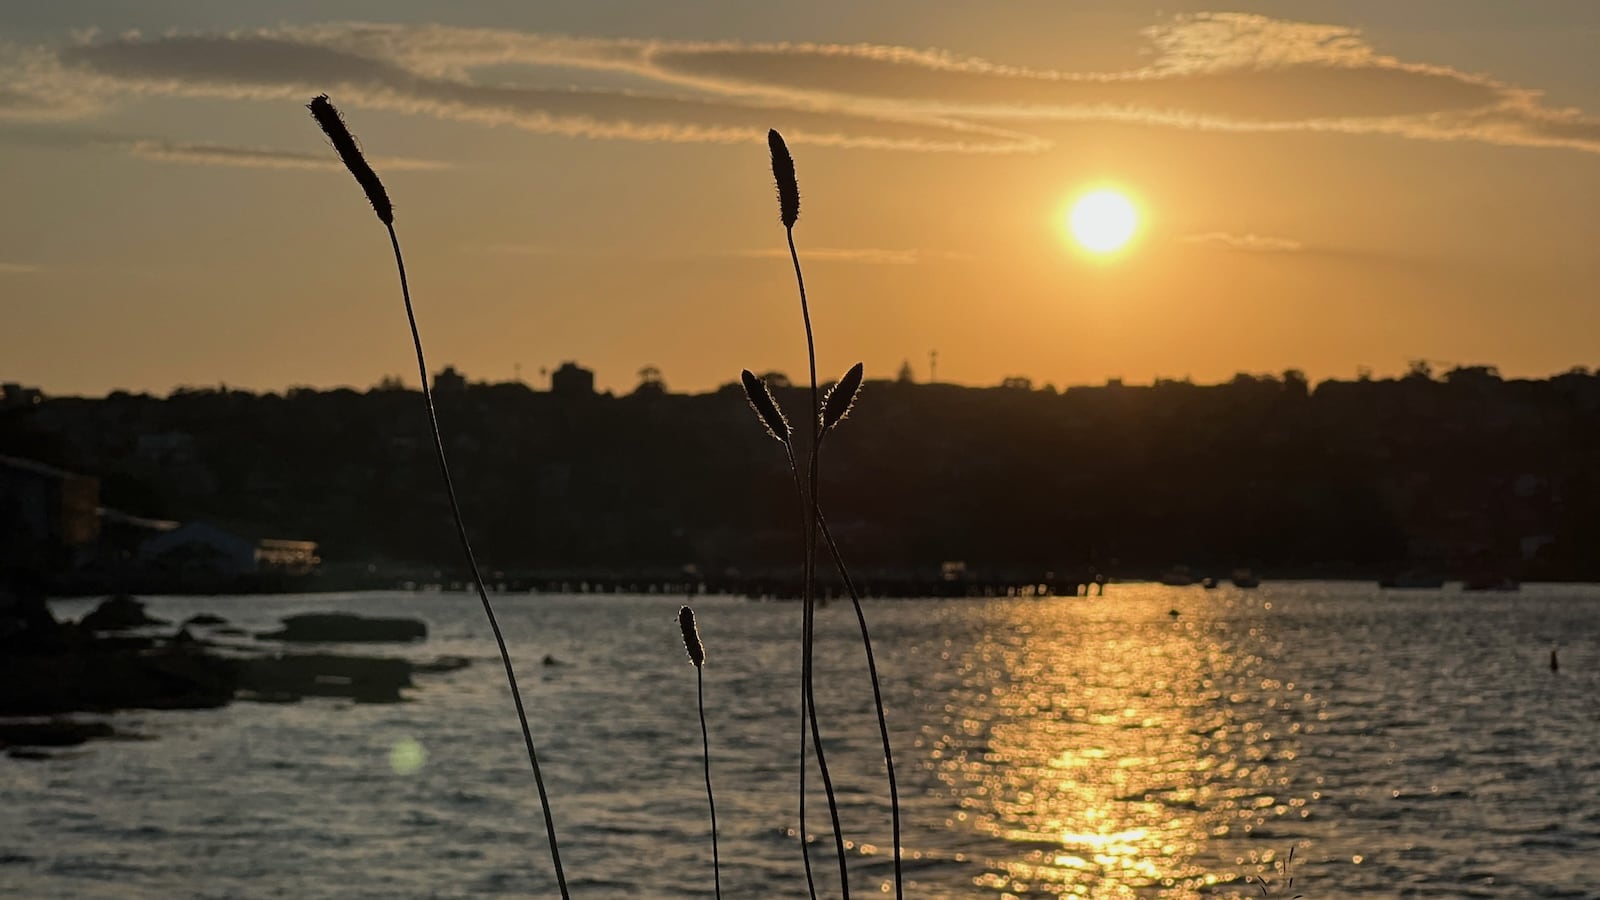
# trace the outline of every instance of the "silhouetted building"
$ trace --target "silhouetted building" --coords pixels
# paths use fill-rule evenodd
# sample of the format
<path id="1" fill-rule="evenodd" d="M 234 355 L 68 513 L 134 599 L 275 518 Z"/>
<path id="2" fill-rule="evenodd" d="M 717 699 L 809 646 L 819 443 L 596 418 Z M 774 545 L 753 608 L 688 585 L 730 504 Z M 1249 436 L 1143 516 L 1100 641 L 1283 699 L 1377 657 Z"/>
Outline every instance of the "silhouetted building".
<path id="1" fill-rule="evenodd" d="M 179 575 L 209 578 L 229 578 L 264 572 L 291 575 L 304 575 L 314 571 L 320 561 L 317 542 L 279 539 L 258 539 L 241 536 L 204 522 L 192 522 L 147 539 L 140 548 L 140 559 L 146 563 Z"/>
<path id="2" fill-rule="evenodd" d="M 551 393 L 558 396 L 590 396 L 594 394 L 594 373 L 590 370 L 581 367 L 571 361 L 565 361 L 551 375 Z"/>
<path id="3" fill-rule="evenodd" d="M 290 575 L 306 575 L 314 571 L 321 560 L 317 553 L 318 543 L 311 541 L 263 538 L 257 541 L 256 560 L 258 571 L 270 571 Z"/>
<path id="4" fill-rule="evenodd" d="M 98 535 L 99 483 L 97 479 L 68 472 L 30 460 L 0 456 L 0 556 L 33 562 L 47 568 L 63 568 L 74 564 L 94 543 Z"/>
<path id="5" fill-rule="evenodd" d="M 434 375 L 433 384 L 433 391 L 438 394 L 458 393 L 464 392 L 467 386 L 467 379 L 452 366 L 448 366 Z"/>
<path id="6" fill-rule="evenodd" d="M 0 406 L 7 407 L 13 407 L 37 405 L 43 402 L 44 398 L 42 391 L 37 388 L 29 388 L 17 383 L 0 384 Z"/>

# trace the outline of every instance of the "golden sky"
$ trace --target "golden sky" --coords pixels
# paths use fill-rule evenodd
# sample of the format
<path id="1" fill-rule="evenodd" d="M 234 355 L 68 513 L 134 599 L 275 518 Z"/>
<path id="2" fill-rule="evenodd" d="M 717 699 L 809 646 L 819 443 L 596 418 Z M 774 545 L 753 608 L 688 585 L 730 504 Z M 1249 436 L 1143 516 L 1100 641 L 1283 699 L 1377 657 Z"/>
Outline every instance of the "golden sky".
<path id="1" fill-rule="evenodd" d="M 611 390 L 630 391 L 642 366 L 658 366 L 672 390 L 703 390 L 734 380 L 742 367 L 804 374 L 805 348 L 764 146 L 768 126 L 789 138 L 805 199 L 795 235 L 806 267 L 824 374 L 864 359 L 869 377 L 891 377 L 906 359 L 922 379 L 935 349 L 940 380 L 992 385 L 1013 374 L 1059 385 L 1303 369 L 1314 379 L 1400 371 L 1414 357 L 1538 376 L 1600 361 L 1600 4 L 1587 1 L 1246 2 L 1224 10 L 1194 4 L 923 2 L 771 4 L 602 0 L 573 4 L 304 2 L 115 4 L 102 0 L 0 10 L 0 377 L 63 394 L 223 383 L 255 389 L 373 383 L 388 373 L 416 377 L 385 235 L 302 106 L 323 91 L 342 109 L 393 197 L 431 363 L 497 382 L 577 359 Z M 1133 244 L 1107 259 L 1074 249 L 1060 223 L 1072 197 L 1107 184 L 1129 196 L 1142 216 Z"/>

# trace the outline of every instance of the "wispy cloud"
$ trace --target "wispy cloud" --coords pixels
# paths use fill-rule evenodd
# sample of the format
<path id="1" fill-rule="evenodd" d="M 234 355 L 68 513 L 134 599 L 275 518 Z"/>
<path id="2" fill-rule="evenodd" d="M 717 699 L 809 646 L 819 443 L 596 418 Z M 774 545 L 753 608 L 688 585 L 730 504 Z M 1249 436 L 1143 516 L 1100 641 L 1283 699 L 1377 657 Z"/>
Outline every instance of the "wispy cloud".
<path id="1" fill-rule="evenodd" d="M 265 148 L 243 147 L 204 143 L 190 143 L 153 140 L 132 140 L 117 143 L 130 154 L 145 159 L 175 163 L 253 168 L 318 170 L 339 170 L 344 166 L 331 151 L 318 154 Z M 449 168 L 450 164 L 440 161 L 395 157 L 374 157 L 371 163 L 380 170 L 435 170 Z"/>
<path id="2" fill-rule="evenodd" d="M 1187 235 L 1180 238 L 1183 243 L 1209 246 L 1241 251 L 1277 253 L 1290 253 L 1302 251 L 1306 248 L 1302 242 L 1290 238 L 1258 235 L 1253 233 L 1239 234 L 1219 231 L 1199 234 Z"/>
<path id="3" fill-rule="evenodd" d="M 86 148 L 110 150 L 152 161 L 196 165 L 298 170 L 343 170 L 343 164 L 332 150 L 324 147 L 315 151 L 172 140 L 152 136 L 101 130 L 85 130 L 77 126 L 48 125 L 44 126 L 14 126 L 0 133 L 0 142 L 53 150 Z M 453 164 L 444 161 L 392 156 L 371 157 L 373 165 L 388 171 L 410 170 L 416 171 L 453 169 Z"/>
<path id="4" fill-rule="evenodd" d="M 23 263 L 0 261 L 0 274 L 23 274 L 34 273 L 43 271 L 42 267 L 36 265 Z"/>
<path id="5" fill-rule="evenodd" d="M 407 46 L 408 36 L 435 31 L 369 26 L 325 26 L 316 28 L 172 36 L 150 39 L 131 37 L 72 45 L 59 50 L 49 75 L 95 97 L 127 95 L 299 101 L 320 89 L 338 93 L 341 102 L 485 125 L 506 125 L 531 131 L 580 137 L 662 141 L 741 142 L 763 140 L 780 106 L 785 130 L 797 140 L 851 147 L 991 151 L 1031 148 L 1037 140 L 985 124 L 927 115 L 902 116 L 889 112 L 866 113 L 801 104 L 778 104 L 690 91 L 665 92 L 671 85 L 658 85 L 655 94 L 602 88 L 541 87 L 483 83 L 431 73 L 449 68 L 449 59 L 431 60 L 417 47 Z M 476 66 L 489 65 L 497 56 L 489 51 L 473 58 Z M 384 57 L 372 56 L 357 48 L 383 47 Z M 373 33 L 385 35 L 389 41 L 374 44 Z"/>
<path id="6" fill-rule="evenodd" d="M 1147 66 L 1116 72 L 1027 69 L 940 51 L 873 45 L 617 40 L 435 25 L 336 23 L 260 30 L 80 40 L 60 48 L 11 48 L 0 56 L 0 118 L 83 117 L 125 95 L 298 100 L 317 90 L 336 91 L 346 103 L 446 119 L 579 137 L 658 141 L 757 141 L 775 123 L 794 141 L 842 146 L 941 151 L 1037 151 L 1049 144 L 1032 130 L 1053 121 L 1119 121 L 1171 127 L 1259 131 L 1301 130 L 1600 151 L 1600 119 L 1580 110 L 1546 106 L 1541 92 L 1461 70 L 1383 55 L 1358 29 L 1232 13 L 1181 15 L 1144 30 L 1153 55 Z M 605 74 L 608 85 L 568 86 L 585 71 Z M 615 88 L 619 76 L 637 87 Z M 479 76 L 494 66 L 493 82 Z"/>

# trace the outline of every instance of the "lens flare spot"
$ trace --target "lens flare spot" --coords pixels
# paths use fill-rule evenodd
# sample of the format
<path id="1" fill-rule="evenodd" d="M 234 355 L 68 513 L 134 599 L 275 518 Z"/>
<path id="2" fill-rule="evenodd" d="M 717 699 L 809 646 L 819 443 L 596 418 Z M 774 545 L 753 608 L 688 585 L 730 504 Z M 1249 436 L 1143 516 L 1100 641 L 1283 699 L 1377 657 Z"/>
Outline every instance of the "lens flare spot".
<path id="1" fill-rule="evenodd" d="M 406 738 L 398 741 L 389 749 L 389 763 L 392 770 L 399 775 L 410 775 L 416 773 L 426 764 L 427 754 L 422 745 L 413 739 Z"/>

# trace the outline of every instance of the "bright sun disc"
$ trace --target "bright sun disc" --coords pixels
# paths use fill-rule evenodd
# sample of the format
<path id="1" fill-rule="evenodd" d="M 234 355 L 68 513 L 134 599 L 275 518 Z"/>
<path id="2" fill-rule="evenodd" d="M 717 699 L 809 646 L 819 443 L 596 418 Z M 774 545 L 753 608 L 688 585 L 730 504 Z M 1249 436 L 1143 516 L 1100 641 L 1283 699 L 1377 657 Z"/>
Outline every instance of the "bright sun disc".
<path id="1" fill-rule="evenodd" d="M 1125 196 L 1115 191 L 1102 189 L 1090 192 L 1080 197 L 1072 207 L 1068 217 L 1068 227 L 1073 237 L 1081 247 L 1093 253 L 1111 253 L 1125 246 L 1135 233 L 1138 223 L 1138 214 L 1132 202 Z"/>

